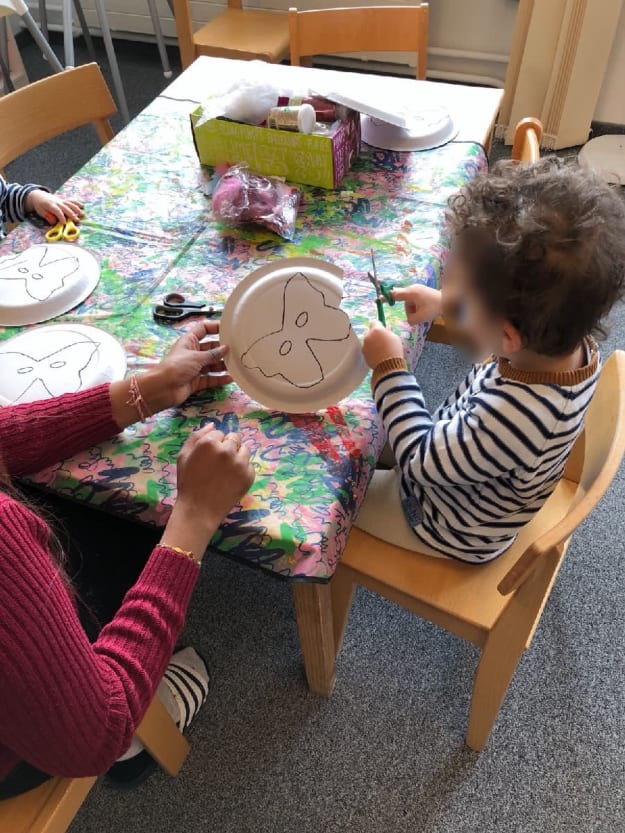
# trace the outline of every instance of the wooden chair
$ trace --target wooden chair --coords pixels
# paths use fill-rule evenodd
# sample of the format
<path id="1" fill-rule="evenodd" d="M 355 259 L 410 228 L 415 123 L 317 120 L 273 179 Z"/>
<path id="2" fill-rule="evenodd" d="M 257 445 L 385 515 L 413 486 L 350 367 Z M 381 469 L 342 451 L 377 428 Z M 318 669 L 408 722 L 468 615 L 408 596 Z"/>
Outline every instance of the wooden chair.
<path id="1" fill-rule="evenodd" d="M 189 0 L 173 0 L 175 21 L 182 66 L 184 70 L 200 55 L 246 60 L 259 59 L 272 63 L 278 63 L 289 55 L 289 36 L 288 21 L 285 14 L 247 9 L 243 9 L 241 0 L 228 0 L 226 9 L 197 31 L 193 32 L 193 27 Z"/>
<path id="2" fill-rule="evenodd" d="M 291 65 L 300 65 L 302 57 L 310 57 L 314 55 L 361 52 L 417 52 L 416 78 L 422 79 L 426 77 L 429 9 L 427 2 L 416 6 L 409 7 L 401 6 L 340 8 L 298 12 L 294 7 L 289 10 L 290 43 Z"/>
<path id="3" fill-rule="evenodd" d="M 540 143 L 543 132 L 543 126 L 538 118 L 528 117 L 521 120 L 515 128 L 514 141 L 511 153 L 511 159 L 523 163 L 531 163 L 537 161 L 540 157 Z M 462 338 L 461 334 L 456 331 L 453 324 L 453 315 L 442 315 L 433 320 L 427 335 L 426 339 L 434 343 L 449 344 L 457 344 Z"/>
<path id="4" fill-rule="evenodd" d="M 13 799 L 0 801 L 0 830 L 6 833 L 65 833 L 96 780 L 95 776 L 83 778 L 54 778 L 35 789 Z M 188 743 L 160 701 L 156 698 L 150 706 L 137 732 L 137 736 L 163 769 L 172 776 L 177 774 L 187 756 L 189 749 Z"/>
<path id="5" fill-rule="evenodd" d="M 466 742 L 473 749 L 480 750 L 484 747 L 521 655 L 530 644 L 573 532 L 587 518 L 607 489 L 617 471 L 625 450 L 625 352 L 617 351 L 606 362 L 587 414 L 585 429 L 574 445 L 563 477 L 554 493 L 508 551 L 491 563 L 479 566 L 423 555 L 395 547 L 354 528 L 331 585 L 335 644 L 338 652 L 342 640 L 355 585 L 361 584 L 483 649 L 475 678 Z"/>
<path id="6" fill-rule="evenodd" d="M 83 125 L 93 122 L 102 145 L 111 140 L 113 133 L 108 118 L 116 113 L 116 107 L 105 81 L 97 64 L 93 63 L 67 70 L 24 87 L 0 99 L 0 170 L 23 153 L 56 136 Z"/>

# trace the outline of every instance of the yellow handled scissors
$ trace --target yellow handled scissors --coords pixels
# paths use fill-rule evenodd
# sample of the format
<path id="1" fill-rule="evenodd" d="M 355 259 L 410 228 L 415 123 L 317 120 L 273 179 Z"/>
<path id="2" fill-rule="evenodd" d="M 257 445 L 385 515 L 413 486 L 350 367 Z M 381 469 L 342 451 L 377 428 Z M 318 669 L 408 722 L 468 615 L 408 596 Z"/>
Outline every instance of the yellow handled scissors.
<path id="1" fill-rule="evenodd" d="M 71 242 L 76 240 L 80 234 L 80 229 L 69 219 L 64 223 L 58 222 L 46 232 L 45 236 L 46 242 L 57 242 L 61 240 Z"/>

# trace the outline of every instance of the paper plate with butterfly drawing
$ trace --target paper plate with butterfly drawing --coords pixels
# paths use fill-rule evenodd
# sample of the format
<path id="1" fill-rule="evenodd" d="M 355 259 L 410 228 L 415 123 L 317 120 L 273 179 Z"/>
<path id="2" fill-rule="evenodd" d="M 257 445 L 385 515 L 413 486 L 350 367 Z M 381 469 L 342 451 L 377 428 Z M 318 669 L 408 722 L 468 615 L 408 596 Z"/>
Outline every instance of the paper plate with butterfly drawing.
<path id="1" fill-rule="evenodd" d="M 311 258 L 289 258 L 267 265 L 253 272 L 238 285 L 225 306 L 221 324 L 221 340 L 230 347 L 226 360 L 228 370 L 239 385 L 250 397 L 270 408 L 291 413 L 310 412 L 335 404 L 354 390 L 363 380 L 366 370 L 358 339 L 347 315 L 340 307 L 343 294 L 342 270 L 328 263 Z"/>
<path id="2" fill-rule="evenodd" d="M 83 325 L 54 324 L 46 326 L 29 329 L 0 344 L 0 404 L 5 405 L 36 401 L 86 389 L 95 385 L 122 379 L 126 371 L 126 356 L 123 346 L 109 334 L 97 328 Z"/>
<path id="3" fill-rule="evenodd" d="M 91 294 L 99 281 L 100 269 L 98 262 L 90 252 L 75 245 L 62 243 L 33 246 L 20 253 L 0 257 L 0 326 L 21 326 L 50 320 L 74 308 Z"/>

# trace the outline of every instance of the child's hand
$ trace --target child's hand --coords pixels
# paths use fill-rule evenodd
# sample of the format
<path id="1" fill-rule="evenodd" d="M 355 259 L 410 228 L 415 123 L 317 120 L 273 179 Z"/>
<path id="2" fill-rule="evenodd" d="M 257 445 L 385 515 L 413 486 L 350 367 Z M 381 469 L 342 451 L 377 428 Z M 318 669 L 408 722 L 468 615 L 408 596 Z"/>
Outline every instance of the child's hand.
<path id="1" fill-rule="evenodd" d="M 415 325 L 432 320 L 442 313 L 442 296 L 439 290 L 420 284 L 416 284 L 405 288 L 394 289 L 392 295 L 395 300 L 404 301 L 406 318 L 411 325 Z"/>
<path id="2" fill-rule="evenodd" d="M 47 220 L 53 224 L 57 221 L 64 223 L 69 219 L 78 224 L 83 215 L 83 205 L 78 201 L 61 197 L 39 189 L 30 192 L 26 197 L 25 206 L 27 212 L 34 211 L 41 217 Z M 54 221 L 50 220 L 53 216 Z"/>
<path id="3" fill-rule="evenodd" d="M 403 344 L 399 336 L 398 336 L 390 330 L 382 326 L 380 322 L 376 321 L 371 324 L 369 329 L 364 338 L 362 348 L 364 357 L 369 367 L 373 369 L 386 359 L 393 358 L 404 358 Z"/>

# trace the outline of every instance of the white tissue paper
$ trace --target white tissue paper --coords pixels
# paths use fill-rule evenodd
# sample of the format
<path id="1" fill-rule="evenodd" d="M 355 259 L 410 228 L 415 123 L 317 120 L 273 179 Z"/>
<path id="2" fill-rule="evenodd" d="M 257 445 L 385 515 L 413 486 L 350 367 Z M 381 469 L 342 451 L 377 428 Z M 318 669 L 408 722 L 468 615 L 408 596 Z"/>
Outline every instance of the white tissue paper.
<path id="1" fill-rule="evenodd" d="M 237 79 L 228 83 L 216 94 L 202 104 L 202 112 L 196 126 L 200 126 L 210 119 L 223 117 L 252 125 L 259 125 L 265 120 L 270 109 L 276 105 L 278 97 L 284 94 L 285 90 L 274 83 L 271 72 L 267 71 L 268 64 L 258 61 L 252 61 L 250 65 L 249 77 L 245 79 Z"/>

